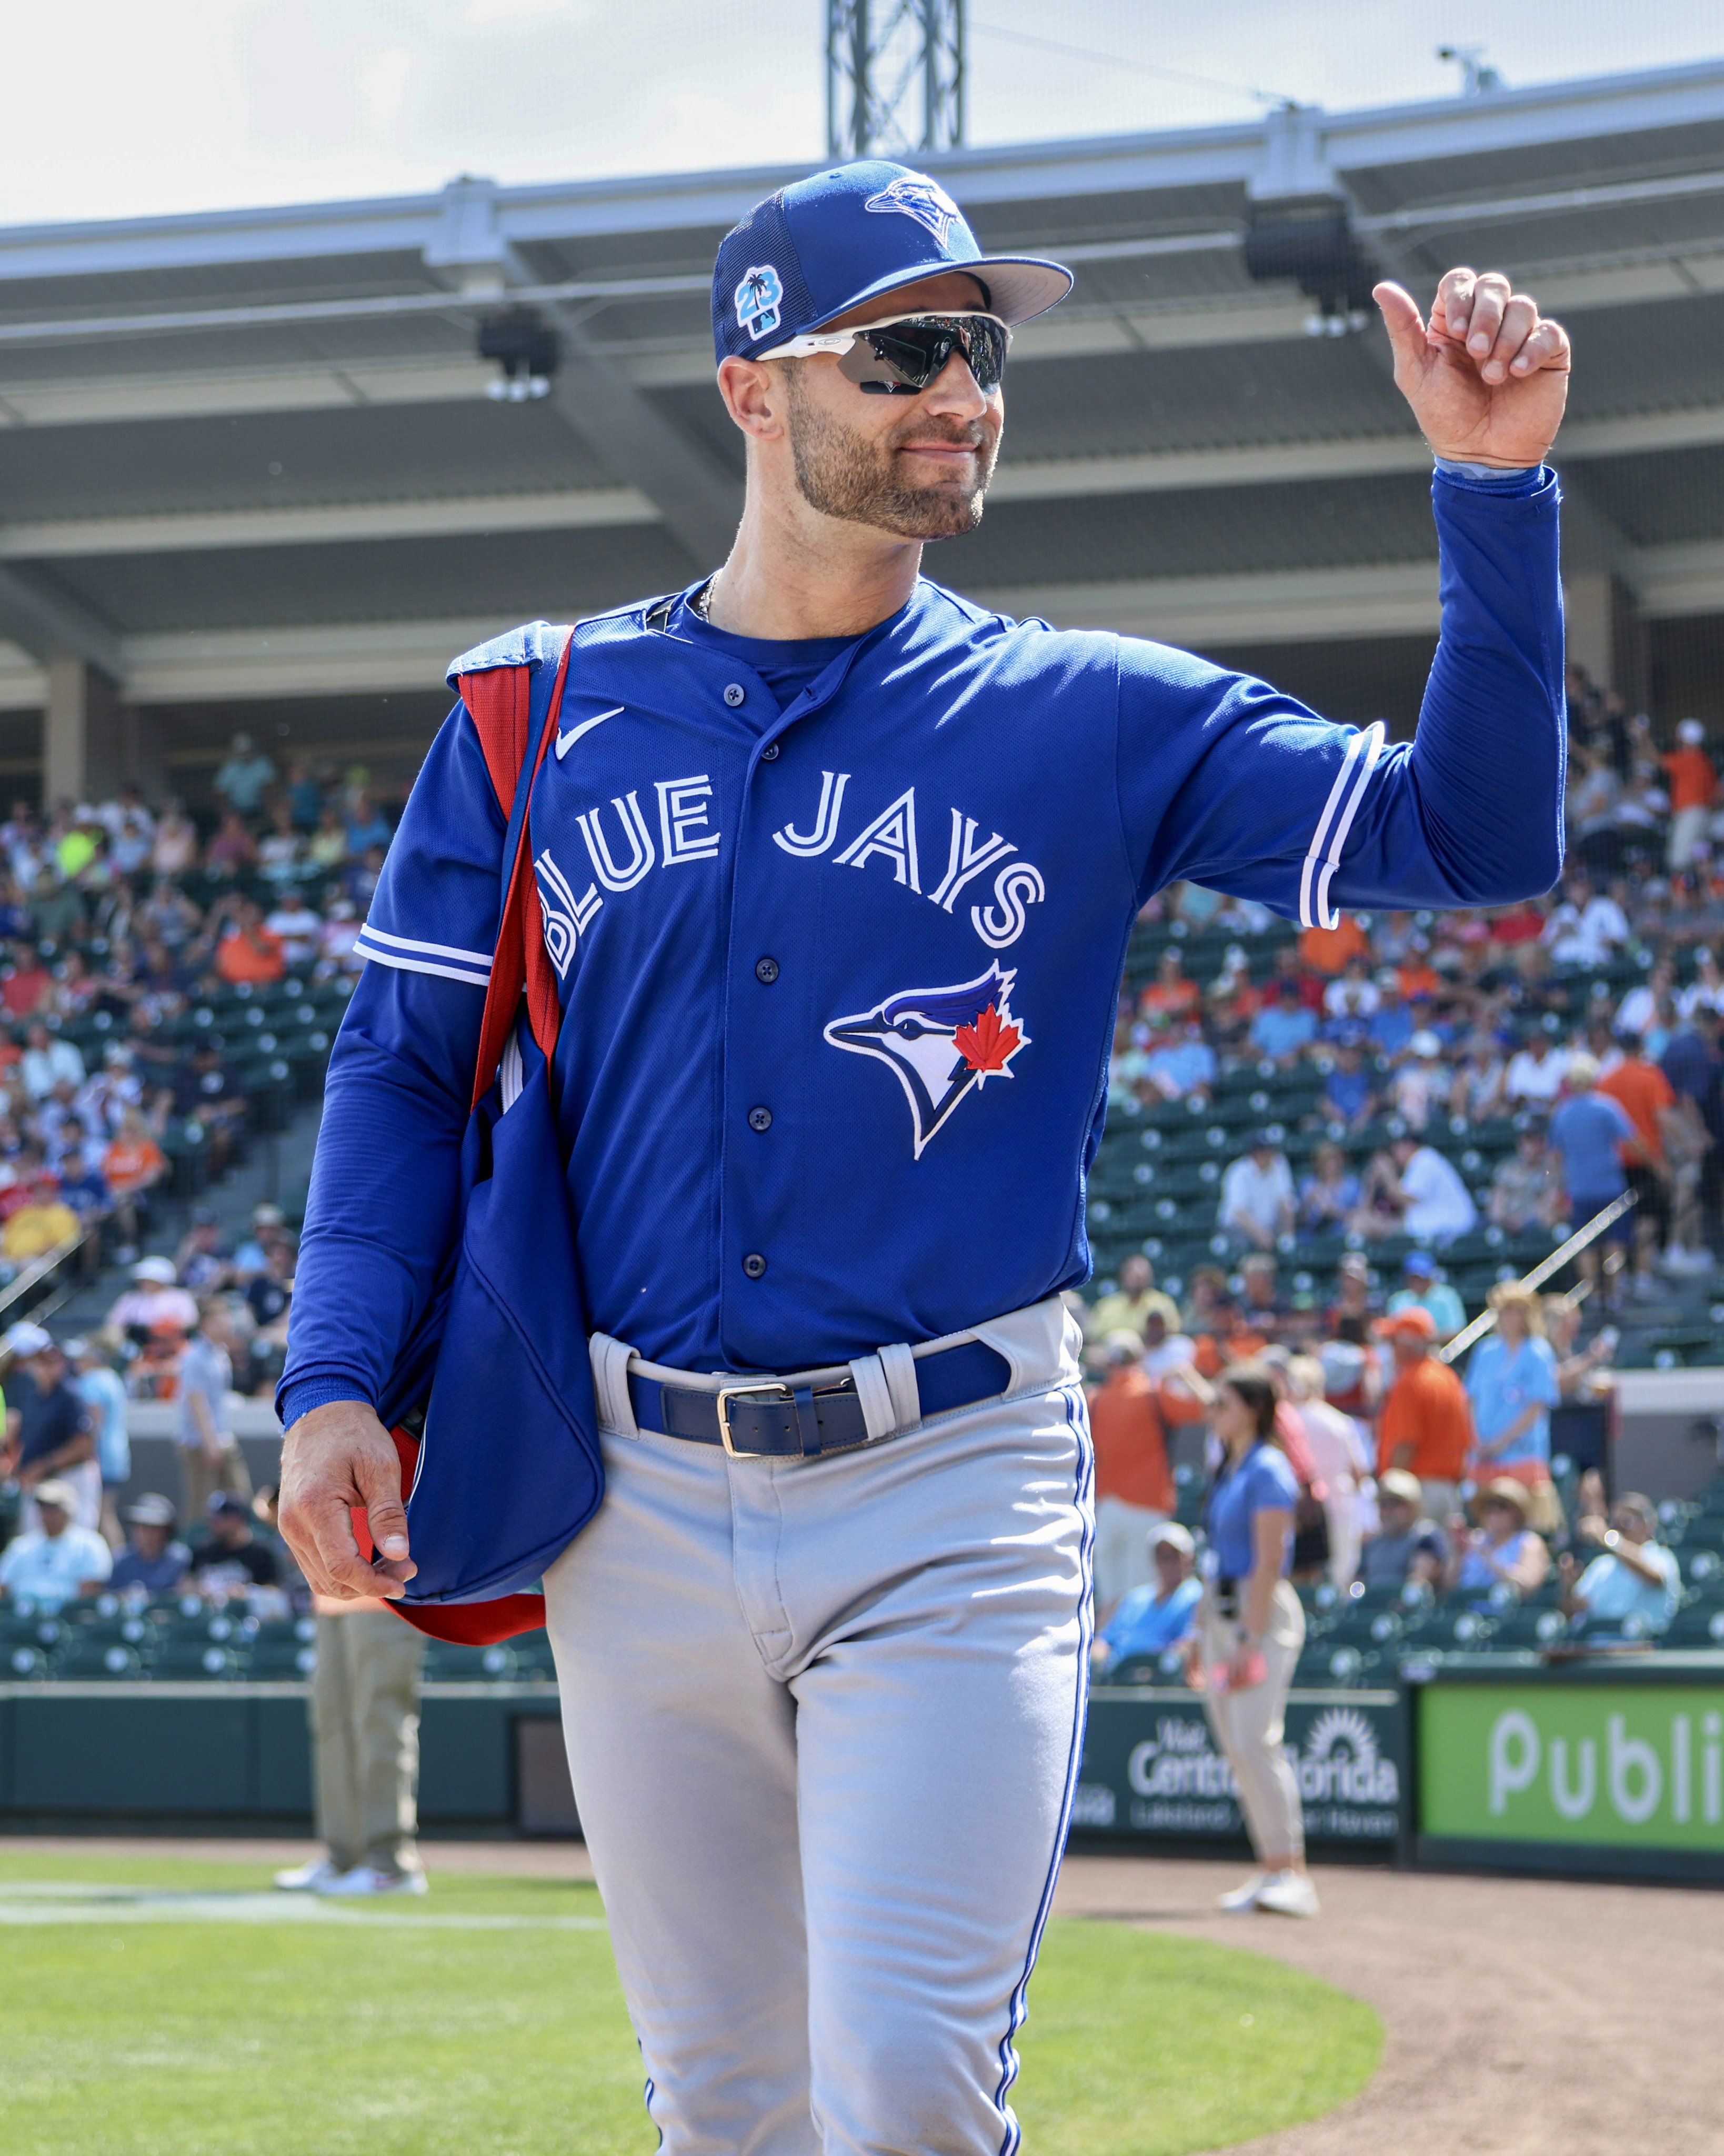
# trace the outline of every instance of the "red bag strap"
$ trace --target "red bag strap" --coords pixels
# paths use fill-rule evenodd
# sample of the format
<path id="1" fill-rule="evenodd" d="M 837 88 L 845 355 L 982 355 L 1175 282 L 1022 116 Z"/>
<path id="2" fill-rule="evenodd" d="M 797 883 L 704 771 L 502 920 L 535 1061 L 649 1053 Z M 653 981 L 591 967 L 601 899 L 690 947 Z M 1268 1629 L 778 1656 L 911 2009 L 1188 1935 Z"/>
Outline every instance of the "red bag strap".
<path id="1" fill-rule="evenodd" d="M 534 1040 L 548 1060 L 555 1052 L 562 1015 L 557 980 L 545 944 L 528 824 L 524 819 L 517 851 L 511 869 L 482 1020 L 473 1097 L 475 1107 L 492 1082 L 524 993 Z M 531 731 L 531 670 L 522 665 L 488 670 L 461 677 L 461 696 L 474 722 L 496 798 L 505 823 L 511 814 L 517 784 L 535 783 L 550 744 L 555 739 L 573 642 L 572 633 L 565 643 L 552 688 L 550 705 L 532 772 L 524 770 Z"/>

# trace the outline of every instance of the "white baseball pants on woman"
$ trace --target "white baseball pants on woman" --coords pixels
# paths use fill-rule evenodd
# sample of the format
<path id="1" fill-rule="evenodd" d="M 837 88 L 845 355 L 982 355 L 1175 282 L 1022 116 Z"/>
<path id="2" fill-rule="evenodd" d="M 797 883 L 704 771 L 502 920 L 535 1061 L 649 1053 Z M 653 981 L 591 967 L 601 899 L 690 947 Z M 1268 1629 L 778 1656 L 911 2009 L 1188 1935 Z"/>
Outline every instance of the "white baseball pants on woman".
<path id="1" fill-rule="evenodd" d="M 545 1579 L 574 1787 L 666 2156 L 1003 2156 L 1019 2138 L 1007 2097 L 1018 2066 L 1012 2041 L 1049 1902 L 1080 1750 L 1090 1635 L 1090 1450 L 1077 1364 L 1078 1332 L 1055 1299 L 975 1331 L 1013 1365 L 1008 1393 L 872 1447 L 810 1461 L 728 1458 L 721 1450 L 653 1434 L 604 1435 L 608 1496 L 597 1518 Z"/>

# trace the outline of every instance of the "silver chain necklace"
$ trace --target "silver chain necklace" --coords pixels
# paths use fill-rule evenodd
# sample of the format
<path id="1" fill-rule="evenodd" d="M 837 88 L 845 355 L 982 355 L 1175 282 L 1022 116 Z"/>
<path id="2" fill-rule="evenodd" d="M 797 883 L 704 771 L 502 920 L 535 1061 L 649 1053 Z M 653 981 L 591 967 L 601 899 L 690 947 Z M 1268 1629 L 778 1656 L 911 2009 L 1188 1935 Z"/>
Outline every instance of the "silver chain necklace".
<path id="1" fill-rule="evenodd" d="M 692 602 L 693 610 L 702 621 L 710 624 L 710 609 L 716 578 L 716 574 L 709 578 Z"/>

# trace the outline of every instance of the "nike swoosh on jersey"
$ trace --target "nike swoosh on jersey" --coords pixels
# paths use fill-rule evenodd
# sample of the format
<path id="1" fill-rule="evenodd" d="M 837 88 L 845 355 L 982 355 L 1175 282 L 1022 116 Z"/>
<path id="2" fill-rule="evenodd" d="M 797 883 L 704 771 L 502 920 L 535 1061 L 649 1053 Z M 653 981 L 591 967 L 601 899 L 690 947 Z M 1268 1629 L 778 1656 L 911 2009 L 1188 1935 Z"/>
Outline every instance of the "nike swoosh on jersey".
<path id="1" fill-rule="evenodd" d="M 559 732 L 556 745 L 556 754 L 558 760 L 562 760 L 576 741 L 610 717 L 619 715 L 626 707 L 619 706 L 590 718 L 568 731 Z"/>

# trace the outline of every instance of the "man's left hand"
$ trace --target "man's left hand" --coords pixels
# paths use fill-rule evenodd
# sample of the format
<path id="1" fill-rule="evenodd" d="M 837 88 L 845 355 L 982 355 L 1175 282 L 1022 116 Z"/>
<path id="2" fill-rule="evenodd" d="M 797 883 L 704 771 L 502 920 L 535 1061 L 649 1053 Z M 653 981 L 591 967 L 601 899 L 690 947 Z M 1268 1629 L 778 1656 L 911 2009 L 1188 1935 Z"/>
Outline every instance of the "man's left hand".
<path id="1" fill-rule="evenodd" d="M 1553 442 L 1565 408 L 1571 359 L 1569 339 L 1560 324 L 1542 318 L 1533 298 L 1514 292 L 1506 275 L 1460 268 L 1448 271 L 1439 285 L 1428 325 L 1410 295 L 1393 281 L 1379 284 L 1373 292 L 1393 350 L 1394 377 L 1433 452 L 1440 458 L 1514 470 L 1542 465 Z"/>

